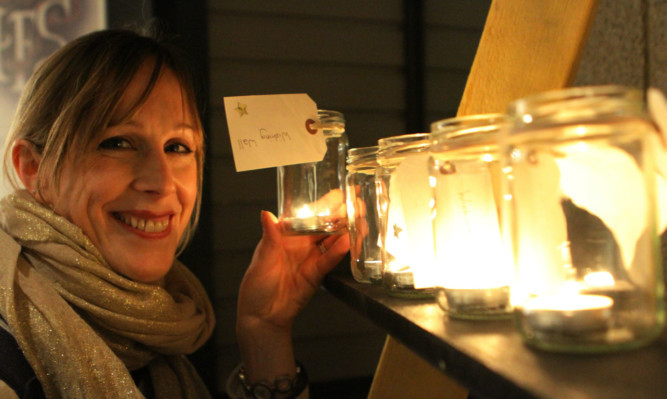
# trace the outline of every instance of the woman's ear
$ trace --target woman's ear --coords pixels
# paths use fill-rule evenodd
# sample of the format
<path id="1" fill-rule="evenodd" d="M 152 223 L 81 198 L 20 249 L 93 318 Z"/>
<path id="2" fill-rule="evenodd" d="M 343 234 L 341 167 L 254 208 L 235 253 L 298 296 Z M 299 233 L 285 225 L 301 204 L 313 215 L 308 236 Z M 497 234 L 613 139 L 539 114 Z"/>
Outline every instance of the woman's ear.
<path id="1" fill-rule="evenodd" d="M 12 162 L 19 178 L 27 190 L 34 195 L 38 190 L 38 171 L 41 160 L 41 156 L 37 151 L 34 144 L 24 139 L 20 139 L 15 142 L 12 148 Z"/>

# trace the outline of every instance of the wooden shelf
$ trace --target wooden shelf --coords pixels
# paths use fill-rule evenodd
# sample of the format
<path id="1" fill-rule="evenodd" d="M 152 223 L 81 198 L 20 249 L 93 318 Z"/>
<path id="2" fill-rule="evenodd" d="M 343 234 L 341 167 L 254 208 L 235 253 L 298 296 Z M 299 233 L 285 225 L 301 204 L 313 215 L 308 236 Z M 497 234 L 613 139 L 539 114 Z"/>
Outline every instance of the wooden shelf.
<path id="1" fill-rule="evenodd" d="M 652 345 L 641 349 L 621 353 L 598 355 L 570 355 L 549 353 L 531 349 L 524 344 L 512 321 L 470 321 L 450 320 L 433 300 L 414 300 L 391 297 L 379 286 L 357 283 L 349 273 L 349 264 L 343 263 L 325 279 L 324 286 L 329 292 L 373 322 L 420 357 L 471 391 L 473 396 L 483 398 L 522 398 L 526 397 L 583 399 L 588 398 L 667 398 L 667 331 Z"/>

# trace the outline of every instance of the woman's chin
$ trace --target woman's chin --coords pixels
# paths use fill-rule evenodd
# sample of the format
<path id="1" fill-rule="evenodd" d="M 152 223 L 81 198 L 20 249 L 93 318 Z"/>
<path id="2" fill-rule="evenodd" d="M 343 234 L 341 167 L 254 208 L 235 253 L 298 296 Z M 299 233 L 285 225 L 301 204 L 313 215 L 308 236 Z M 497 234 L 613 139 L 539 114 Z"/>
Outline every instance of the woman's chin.
<path id="1" fill-rule="evenodd" d="M 172 262 L 155 262 L 145 261 L 140 264 L 132 265 L 125 264 L 122 266 L 115 266 L 112 262 L 111 268 L 116 272 L 133 281 L 143 283 L 159 283 L 169 271 L 173 263 L 173 259 Z"/>

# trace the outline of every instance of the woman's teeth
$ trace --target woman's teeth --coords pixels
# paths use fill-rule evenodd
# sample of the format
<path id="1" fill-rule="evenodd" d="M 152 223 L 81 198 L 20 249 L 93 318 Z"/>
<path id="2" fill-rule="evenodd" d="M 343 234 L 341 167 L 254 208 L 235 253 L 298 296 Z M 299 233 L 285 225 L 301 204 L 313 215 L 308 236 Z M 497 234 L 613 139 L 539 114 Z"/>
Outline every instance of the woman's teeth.
<path id="1" fill-rule="evenodd" d="M 156 233 L 161 232 L 166 230 L 169 224 L 169 218 L 161 221 L 156 221 L 148 219 L 141 219 L 126 215 L 117 215 L 119 220 L 131 226 L 136 229 L 149 233 Z"/>

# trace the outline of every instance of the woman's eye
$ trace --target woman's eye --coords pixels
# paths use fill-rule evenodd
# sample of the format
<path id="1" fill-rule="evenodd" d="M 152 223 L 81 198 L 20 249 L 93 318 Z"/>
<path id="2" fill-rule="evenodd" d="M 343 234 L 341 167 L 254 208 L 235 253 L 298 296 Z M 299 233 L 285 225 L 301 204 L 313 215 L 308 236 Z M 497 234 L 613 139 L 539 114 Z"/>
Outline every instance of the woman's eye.
<path id="1" fill-rule="evenodd" d="M 187 154 L 192 153 L 192 150 L 187 145 L 180 143 L 170 143 L 165 146 L 165 152 L 169 152 L 183 154 Z"/>
<path id="2" fill-rule="evenodd" d="M 119 137 L 113 137 L 106 139 L 101 142 L 98 147 L 101 149 L 111 150 L 122 149 L 131 149 L 132 147 L 131 143 L 126 139 Z"/>

